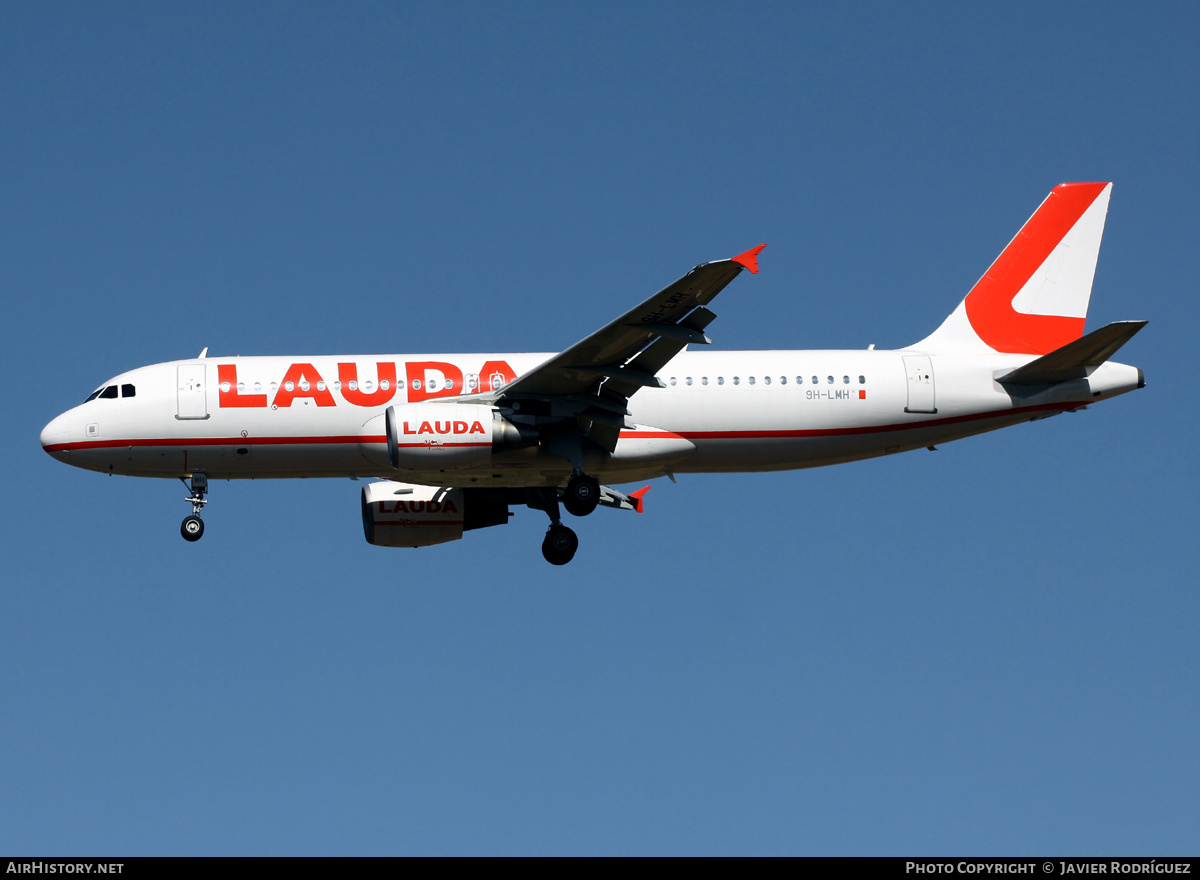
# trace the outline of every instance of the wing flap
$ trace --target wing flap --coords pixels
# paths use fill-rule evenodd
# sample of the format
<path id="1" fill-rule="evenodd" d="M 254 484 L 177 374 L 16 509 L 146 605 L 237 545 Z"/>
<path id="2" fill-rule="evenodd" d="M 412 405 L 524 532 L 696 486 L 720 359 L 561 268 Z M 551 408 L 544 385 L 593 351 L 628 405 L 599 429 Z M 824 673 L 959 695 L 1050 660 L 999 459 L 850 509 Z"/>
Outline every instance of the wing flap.
<path id="1" fill-rule="evenodd" d="M 608 486 L 601 486 L 601 494 L 599 504 L 619 509 L 633 510 L 639 513 L 643 512 L 644 504 L 643 498 L 645 494 L 652 487 L 648 485 L 634 492 L 627 494 Z"/>

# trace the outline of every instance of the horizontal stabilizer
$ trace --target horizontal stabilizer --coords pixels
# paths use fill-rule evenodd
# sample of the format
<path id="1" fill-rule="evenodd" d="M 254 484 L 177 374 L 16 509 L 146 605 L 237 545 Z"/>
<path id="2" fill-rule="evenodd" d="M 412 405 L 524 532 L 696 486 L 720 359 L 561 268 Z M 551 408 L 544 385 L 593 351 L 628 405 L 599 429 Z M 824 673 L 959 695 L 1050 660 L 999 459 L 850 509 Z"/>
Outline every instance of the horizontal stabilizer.
<path id="1" fill-rule="evenodd" d="M 1008 385 L 1034 385 L 1049 384 L 1086 377 L 1113 355 L 1148 322 L 1144 321 L 1124 321 L 1109 324 L 1051 352 L 1017 369 L 997 378 L 998 382 Z"/>

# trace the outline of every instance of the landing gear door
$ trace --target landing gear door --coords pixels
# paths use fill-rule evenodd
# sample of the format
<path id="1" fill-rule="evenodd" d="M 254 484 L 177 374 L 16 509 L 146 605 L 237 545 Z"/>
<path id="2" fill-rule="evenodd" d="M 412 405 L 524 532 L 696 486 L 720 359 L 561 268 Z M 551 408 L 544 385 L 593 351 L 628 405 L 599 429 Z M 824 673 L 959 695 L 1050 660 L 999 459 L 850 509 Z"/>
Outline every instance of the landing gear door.
<path id="1" fill-rule="evenodd" d="M 206 366 L 202 364 L 186 364 L 177 366 L 177 420 L 200 420 L 209 418 L 207 408 Z"/>
<path id="2" fill-rule="evenodd" d="M 907 413 L 936 413 L 934 375 L 930 356 L 921 356 L 903 356 L 907 378 L 908 405 L 904 408 Z"/>

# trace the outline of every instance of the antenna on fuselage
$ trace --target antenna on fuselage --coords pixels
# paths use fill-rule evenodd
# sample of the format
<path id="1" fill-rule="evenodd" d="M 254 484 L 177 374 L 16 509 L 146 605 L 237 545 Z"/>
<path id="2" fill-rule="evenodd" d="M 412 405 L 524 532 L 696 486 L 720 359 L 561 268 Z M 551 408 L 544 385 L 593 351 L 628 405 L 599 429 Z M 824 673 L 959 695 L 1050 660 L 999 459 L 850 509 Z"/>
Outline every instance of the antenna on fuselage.
<path id="1" fill-rule="evenodd" d="M 200 352 L 198 356 L 199 359 L 204 359 L 207 355 L 208 348 L 206 345 Z"/>

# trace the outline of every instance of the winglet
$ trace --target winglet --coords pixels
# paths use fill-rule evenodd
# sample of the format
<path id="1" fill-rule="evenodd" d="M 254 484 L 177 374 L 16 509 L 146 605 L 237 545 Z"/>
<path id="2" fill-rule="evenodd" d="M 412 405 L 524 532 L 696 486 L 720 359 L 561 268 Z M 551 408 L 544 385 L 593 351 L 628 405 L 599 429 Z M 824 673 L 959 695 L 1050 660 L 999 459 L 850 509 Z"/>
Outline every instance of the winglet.
<path id="1" fill-rule="evenodd" d="M 737 263 L 747 269 L 753 274 L 757 274 L 758 270 L 757 257 L 760 252 L 766 247 L 765 243 L 732 258 L 732 261 Z"/>
<path id="2" fill-rule="evenodd" d="M 630 497 L 635 500 L 636 505 L 635 510 L 638 514 L 643 512 L 643 497 L 652 487 L 648 485 L 634 492 L 630 493 Z"/>

